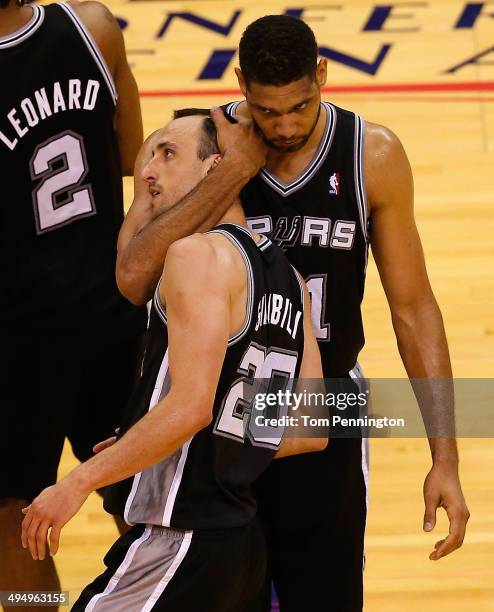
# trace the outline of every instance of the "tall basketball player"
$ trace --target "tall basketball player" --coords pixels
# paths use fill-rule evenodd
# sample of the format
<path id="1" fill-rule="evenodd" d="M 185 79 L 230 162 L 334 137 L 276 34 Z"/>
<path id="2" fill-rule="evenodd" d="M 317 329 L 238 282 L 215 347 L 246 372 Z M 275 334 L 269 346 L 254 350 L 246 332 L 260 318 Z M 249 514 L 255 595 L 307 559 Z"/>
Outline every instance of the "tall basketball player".
<path id="1" fill-rule="evenodd" d="M 127 63 L 121 31 L 109 12 L 96 2 L 39 6 L 0 0 L 0 65 L 3 85 L 0 101 L 0 176 L 2 180 L 2 204 L 0 208 L 0 257 L 2 261 L 2 288 L 0 292 L 0 382 L 2 387 L 0 453 L 0 590 L 56 590 L 60 587 L 52 559 L 35 563 L 18 544 L 22 507 L 55 480 L 65 435 L 69 436 L 74 453 L 81 461 L 90 457 L 94 443 L 112 432 L 133 383 L 140 335 L 146 323 L 146 312 L 128 303 L 118 292 L 114 276 L 117 237 L 123 218 L 122 173 L 130 174 L 143 136 L 137 89 Z"/>
<path id="2" fill-rule="evenodd" d="M 146 195 L 143 185 L 122 230 L 116 275 L 123 293 L 138 304 L 149 296 L 160 273 L 160 260 L 172 240 L 215 223 L 237 190 L 243 188 L 242 201 L 251 226 L 283 247 L 290 260 L 303 273 L 312 294 L 312 318 L 326 377 L 356 376 L 356 360 L 364 342 L 360 306 L 363 295 L 368 244 L 372 246 L 388 301 L 401 356 L 410 378 L 451 378 L 451 367 L 441 314 L 429 284 L 420 241 L 414 220 L 412 176 L 407 158 L 399 139 L 389 130 L 321 100 L 321 88 L 326 82 L 326 59 L 319 60 L 315 36 L 305 23 L 289 16 L 267 16 L 249 25 L 241 40 L 238 79 L 245 100 L 227 106 L 227 112 L 241 119 L 252 118 L 269 146 L 267 162 L 257 175 L 247 183 L 259 159 L 259 149 L 251 142 L 251 164 L 229 162 L 247 130 L 245 123 L 231 125 L 214 112 L 225 157 L 204 182 L 175 207 L 145 219 Z M 357 612 L 362 609 L 363 554 L 368 472 L 365 439 L 337 439 L 323 453 L 275 462 L 263 479 L 259 501 L 269 532 L 272 569 L 283 612 L 305 609 Z M 434 528 L 437 508 L 445 507 L 450 523 L 449 536 L 439 541 L 429 558 L 436 561 L 462 545 L 468 514 L 458 475 L 458 458 L 455 440 L 434 437 L 430 442 L 433 464 L 424 484 L 425 511 L 423 525 L 426 532 Z M 280 509 L 292 508 L 297 521 L 280 520 Z M 281 482 L 303 486 L 275 488 Z M 438 407 L 444 412 L 453 411 L 450 405 Z"/>
<path id="3" fill-rule="evenodd" d="M 183 238 L 168 250 L 162 276 L 154 294 L 142 376 L 130 402 L 116 443 L 109 445 L 54 486 L 43 491 L 27 510 L 23 526 L 23 541 L 35 558 L 44 558 L 48 527 L 52 554 L 56 553 L 61 527 L 75 514 L 91 491 L 121 481 L 107 490 L 106 508 L 123 516 L 133 529 L 118 540 L 106 557 L 107 570 L 85 589 L 72 610 L 137 612 L 142 610 L 219 612 L 246 611 L 263 584 L 265 569 L 264 541 L 255 521 L 256 505 L 250 485 L 275 457 L 324 448 L 328 440 L 317 438 L 285 438 L 281 427 L 268 427 L 256 432 L 253 399 L 256 380 L 275 378 L 285 388 L 294 377 L 322 378 L 320 355 L 311 326 L 308 290 L 283 253 L 268 238 L 249 232 L 240 203 L 237 199 L 212 231 Z M 169 208 L 220 162 L 213 121 L 192 111 L 181 112 L 168 126 L 154 134 L 149 142 L 152 157 L 143 169 L 143 179 L 148 183 L 153 206 Z"/>

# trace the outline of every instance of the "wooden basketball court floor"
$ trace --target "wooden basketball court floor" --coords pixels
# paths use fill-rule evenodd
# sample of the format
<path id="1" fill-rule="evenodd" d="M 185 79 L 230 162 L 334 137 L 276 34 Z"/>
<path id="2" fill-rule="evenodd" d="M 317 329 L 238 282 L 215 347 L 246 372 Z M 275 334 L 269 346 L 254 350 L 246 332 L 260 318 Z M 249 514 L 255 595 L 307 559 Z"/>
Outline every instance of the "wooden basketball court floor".
<path id="1" fill-rule="evenodd" d="M 416 193 L 416 215 L 427 259 L 429 273 L 445 319 L 455 377 L 492 377 L 494 373 L 494 109 L 494 71 L 492 37 L 494 30 L 493 9 L 450 0 L 396 4 L 388 12 L 369 1 L 350 1 L 338 4 L 321 0 L 274 2 L 220 0 L 180 2 L 162 0 L 132 1 L 111 0 L 108 5 L 122 21 L 129 57 L 139 84 L 146 134 L 167 122 L 174 107 L 215 105 L 238 97 L 233 73 L 236 57 L 224 65 L 227 50 L 236 48 L 241 32 L 250 21 L 266 13 L 302 12 L 329 58 L 329 90 L 324 98 L 395 130 L 403 142 L 413 167 Z M 435 564 L 427 559 L 435 541 L 445 536 L 447 524 L 442 511 L 433 534 L 422 532 L 422 483 L 430 465 L 427 443 L 424 439 L 371 439 L 371 486 L 366 545 L 367 561 L 365 574 L 366 612 L 411 612 L 427 610 L 438 612 L 494 612 L 494 445 L 492 439 L 459 439 L 463 487 L 472 514 L 464 548 Z M 101 571 L 103 555 L 117 535 L 110 519 L 102 512 L 99 498 L 94 494 L 63 533 L 61 551 L 56 557 L 63 588 L 69 590 L 72 603 L 84 585 Z M 368 377 L 404 377 L 391 325 L 389 312 L 373 260 L 369 261 L 364 311 L 367 344 L 360 358 Z M 66 447 L 60 473 L 65 473 L 76 463 Z M 127 205 L 131 196 L 131 181 L 126 181 Z"/>

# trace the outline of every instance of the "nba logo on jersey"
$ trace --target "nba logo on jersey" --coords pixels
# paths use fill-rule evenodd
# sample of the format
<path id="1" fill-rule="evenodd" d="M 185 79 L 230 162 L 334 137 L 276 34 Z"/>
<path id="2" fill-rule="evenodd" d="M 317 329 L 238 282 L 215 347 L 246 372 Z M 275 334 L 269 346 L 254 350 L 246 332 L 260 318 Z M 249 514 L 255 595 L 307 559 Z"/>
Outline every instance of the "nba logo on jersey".
<path id="1" fill-rule="evenodd" d="M 336 172 L 334 172 L 330 177 L 329 181 L 330 185 L 329 192 L 330 195 L 338 195 L 339 193 L 340 177 L 340 173 Z"/>

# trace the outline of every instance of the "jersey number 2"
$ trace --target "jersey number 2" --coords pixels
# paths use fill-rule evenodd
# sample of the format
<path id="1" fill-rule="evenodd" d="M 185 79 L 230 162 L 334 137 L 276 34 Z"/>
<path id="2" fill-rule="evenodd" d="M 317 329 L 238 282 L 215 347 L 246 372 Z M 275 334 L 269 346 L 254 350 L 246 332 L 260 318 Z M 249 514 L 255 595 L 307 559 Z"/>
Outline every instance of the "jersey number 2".
<path id="1" fill-rule="evenodd" d="M 33 180 L 41 179 L 40 183 L 33 192 L 33 201 L 36 223 L 36 230 L 38 235 L 68 224 L 79 218 L 89 216 L 97 213 L 90 184 L 82 184 L 87 174 L 88 169 L 82 136 L 70 131 L 66 131 L 43 143 L 37 147 L 30 162 L 31 176 Z"/>
<path id="2" fill-rule="evenodd" d="M 242 376 L 232 385 L 223 402 L 214 429 L 214 433 L 243 443 L 246 433 L 254 445 L 275 448 L 279 446 L 283 432 L 283 427 L 263 427 L 261 436 L 253 421 L 256 410 L 254 403 L 256 393 L 267 393 L 270 389 L 263 389 L 264 385 L 256 384 L 260 379 L 267 382 L 275 379 L 279 387 L 286 388 L 290 380 L 294 378 L 297 364 L 297 354 L 272 350 L 267 351 L 265 347 L 251 342 L 243 357 L 238 371 Z"/>

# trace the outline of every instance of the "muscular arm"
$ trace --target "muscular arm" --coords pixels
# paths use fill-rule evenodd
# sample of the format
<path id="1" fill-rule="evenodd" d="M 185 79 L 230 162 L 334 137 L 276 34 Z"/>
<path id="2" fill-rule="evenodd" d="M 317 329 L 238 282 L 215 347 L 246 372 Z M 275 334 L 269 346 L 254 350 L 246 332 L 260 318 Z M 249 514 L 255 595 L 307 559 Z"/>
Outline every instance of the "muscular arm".
<path id="1" fill-rule="evenodd" d="M 442 473 L 443 485 L 426 481 L 425 489 L 426 505 L 425 524 L 435 524 L 435 510 L 441 502 L 441 495 L 447 496 L 451 512 L 447 508 L 455 534 L 432 559 L 436 559 L 461 545 L 468 515 L 458 478 L 458 457 L 454 432 L 454 404 L 450 358 L 442 317 L 428 279 L 423 252 L 413 213 L 413 181 L 409 163 L 401 143 L 393 133 L 380 126 L 369 124 L 366 129 L 365 170 L 371 217 L 370 238 L 373 253 L 390 308 L 393 326 L 400 354 L 410 379 L 430 379 L 428 390 L 420 383 L 413 384 L 426 426 L 430 434 L 429 441 L 434 465 L 439 468 L 433 474 Z M 445 483 L 450 483 L 449 491 L 444 489 Z"/>
<path id="2" fill-rule="evenodd" d="M 118 97 L 116 105 L 115 124 L 119 146 L 123 176 L 131 175 L 138 150 L 142 143 L 143 133 L 139 95 L 136 82 L 128 64 L 122 32 L 117 22 L 109 10 L 102 4 L 93 1 L 79 2 L 72 0 L 70 4 L 82 20 L 92 35 L 106 62 L 114 81 Z"/>
<path id="3" fill-rule="evenodd" d="M 214 251 L 203 236 L 195 236 L 174 244 L 167 255 L 166 270 L 160 292 L 167 309 L 169 341 L 169 363 L 171 386 L 169 393 L 145 416 L 123 435 L 121 439 L 78 467 L 53 487 L 46 488 L 28 508 L 23 524 L 22 544 L 29 547 L 34 557 L 44 558 L 47 530 L 51 525 L 50 550 L 53 555 L 58 547 L 60 530 L 78 510 L 90 492 L 134 475 L 173 453 L 196 433 L 210 423 L 214 399 L 227 345 L 230 321 L 230 295 L 222 274 L 218 274 Z M 193 386 L 191 386 L 190 363 L 194 364 Z"/>
<path id="4" fill-rule="evenodd" d="M 311 392 L 324 392 L 323 376 L 320 353 L 314 333 L 311 320 L 310 295 L 304 282 L 305 303 L 304 314 L 304 351 L 299 374 L 300 381 L 309 380 L 314 381 L 311 385 Z M 320 451 L 325 449 L 328 443 L 328 438 L 318 438 L 290 437 L 284 436 L 280 448 L 275 457 L 276 459 L 291 455 L 314 451 Z M 305 409 L 302 405 L 302 409 L 298 411 L 297 416 L 304 414 L 310 414 L 310 406 Z M 300 394 L 305 389 L 296 387 L 295 391 Z M 321 389 L 315 387 L 320 383 L 315 381 L 320 381 Z"/>
<path id="5" fill-rule="evenodd" d="M 451 379 L 452 375 L 448 347 L 441 314 L 431 288 L 426 269 L 423 251 L 413 215 L 413 184 L 410 166 L 402 145 L 394 134 L 379 126 L 368 126 L 367 132 L 365 168 L 371 211 L 370 239 L 374 256 L 388 301 L 399 351 L 410 379 Z M 434 459 L 457 460 L 456 446 L 453 440 L 431 438 L 430 443 Z M 431 424 L 439 427 L 440 423 L 430 423 L 430 415 L 425 412 L 435 408 L 444 412 L 446 407 L 442 406 L 431 407 L 422 405 L 425 420 Z M 449 415 L 443 414 L 446 420 L 453 415 L 453 403 L 448 406 Z"/>
<path id="6" fill-rule="evenodd" d="M 228 123 L 220 110 L 212 114 L 218 129 L 221 149 L 225 151 L 221 162 L 184 198 L 172 207 L 162 211 L 153 211 L 147 185 L 140 177 L 140 171 L 150 155 L 148 140 L 140 151 L 135 167 L 135 199 L 122 227 L 119 242 L 116 274 L 119 288 L 123 295 L 136 304 L 146 303 L 150 298 L 161 273 L 162 263 L 169 247 L 175 240 L 196 232 L 206 231 L 216 224 L 238 196 L 241 189 L 265 161 L 265 147 L 251 124 L 247 122 L 234 125 Z"/>

